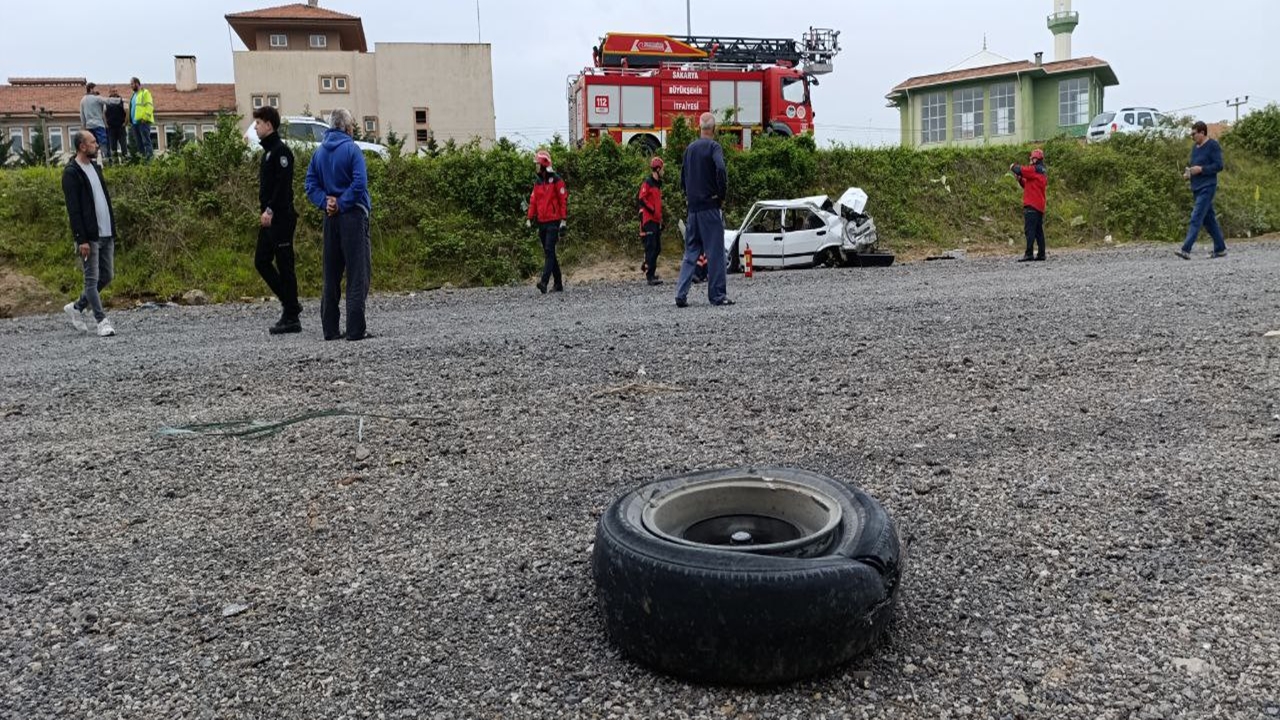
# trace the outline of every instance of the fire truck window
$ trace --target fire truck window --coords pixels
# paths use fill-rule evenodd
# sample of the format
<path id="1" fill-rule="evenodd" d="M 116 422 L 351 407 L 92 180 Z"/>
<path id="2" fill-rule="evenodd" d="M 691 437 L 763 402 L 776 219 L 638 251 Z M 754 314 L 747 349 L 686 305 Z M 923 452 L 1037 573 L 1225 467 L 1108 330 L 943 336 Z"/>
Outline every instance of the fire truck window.
<path id="1" fill-rule="evenodd" d="M 748 232 L 753 233 L 765 234 L 770 233 L 780 233 L 782 230 L 782 210 L 778 209 L 768 209 L 757 214 L 750 227 Z"/>
<path id="2" fill-rule="evenodd" d="M 784 78 L 782 81 L 782 92 L 783 98 L 786 102 L 794 104 L 801 104 L 806 103 L 807 89 L 803 78 Z"/>

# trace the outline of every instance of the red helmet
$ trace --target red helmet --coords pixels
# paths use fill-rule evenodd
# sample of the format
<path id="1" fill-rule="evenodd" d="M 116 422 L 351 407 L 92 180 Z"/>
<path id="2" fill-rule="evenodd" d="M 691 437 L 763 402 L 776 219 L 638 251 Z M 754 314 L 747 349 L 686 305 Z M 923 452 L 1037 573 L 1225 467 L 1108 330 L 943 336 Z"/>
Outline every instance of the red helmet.
<path id="1" fill-rule="evenodd" d="M 664 162 L 662 158 L 656 156 L 651 159 L 650 164 L 651 169 L 658 170 L 662 169 L 664 166 Z"/>
<path id="2" fill-rule="evenodd" d="M 535 162 L 542 167 L 552 167 L 552 160 L 550 155 L 546 150 L 541 150 L 536 153 Z"/>
<path id="3" fill-rule="evenodd" d="M 1030 157 L 1032 161 L 1040 161 L 1044 160 L 1044 153 L 1041 149 L 1037 148 L 1032 150 Z"/>

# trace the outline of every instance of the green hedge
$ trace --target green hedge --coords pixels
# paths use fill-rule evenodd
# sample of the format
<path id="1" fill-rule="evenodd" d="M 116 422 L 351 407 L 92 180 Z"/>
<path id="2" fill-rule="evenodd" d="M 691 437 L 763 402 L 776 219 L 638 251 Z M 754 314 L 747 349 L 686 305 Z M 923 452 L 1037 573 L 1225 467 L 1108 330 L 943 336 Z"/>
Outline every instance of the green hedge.
<path id="1" fill-rule="evenodd" d="M 756 199 L 839 193 L 859 185 L 871 195 L 869 207 L 889 248 L 901 251 L 957 246 L 966 241 L 989 246 L 1021 241 L 1020 191 L 1007 166 L 1026 157 L 1027 147 L 994 147 L 919 151 L 902 148 L 816 148 L 811 137 L 758 139 L 751 151 L 726 150 L 731 185 L 725 216 L 734 225 Z M 451 146 L 434 156 L 369 159 L 375 290 L 394 291 L 454 285 L 492 285 L 523 281 L 540 268 L 540 251 L 524 224 L 524 208 L 532 178 L 532 155 L 502 139 L 487 150 L 474 145 Z M 251 265 L 257 230 L 257 164 L 245 147 L 234 118 L 224 118 L 217 134 L 145 166 L 108 167 L 106 173 L 120 228 L 115 296 L 169 298 L 198 287 L 219 300 L 268 292 Z M 1047 233 L 1053 246 L 1095 242 L 1110 234 L 1117 240 L 1180 240 L 1190 208 L 1191 196 L 1180 174 L 1189 154 L 1189 141 L 1163 141 L 1121 136 L 1101 145 L 1085 146 L 1067 138 L 1044 143 L 1050 175 Z M 641 256 L 633 197 L 647 170 L 647 157 L 609 142 L 573 150 L 558 141 L 549 148 L 570 189 L 569 226 L 561 254 L 567 266 L 599 259 Z M 60 187 L 60 167 L 0 171 L 0 261 L 67 295 L 79 285 Z M 1274 162 L 1227 141 L 1227 170 L 1221 177 L 1218 207 L 1225 232 L 1237 237 L 1276 231 L 1280 222 L 1280 177 Z M 299 280 L 304 295 L 319 292 L 320 214 L 305 202 L 300 171 L 295 190 L 302 216 L 297 233 Z M 685 212 L 678 186 L 680 155 L 694 133 L 680 126 L 665 154 L 668 163 L 666 202 L 671 219 Z M 677 255 L 680 242 L 669 231 L 668 253 Z"/>

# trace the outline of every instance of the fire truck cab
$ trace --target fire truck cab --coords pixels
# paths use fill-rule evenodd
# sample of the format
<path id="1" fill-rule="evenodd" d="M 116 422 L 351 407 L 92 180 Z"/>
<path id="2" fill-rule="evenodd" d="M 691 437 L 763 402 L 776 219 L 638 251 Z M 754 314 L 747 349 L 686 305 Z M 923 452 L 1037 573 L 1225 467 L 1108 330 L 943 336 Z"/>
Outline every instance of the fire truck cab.
<path id="1" fill-rule="evenodd" d="M 750 148 L 752 137 L 763 133 L 797 135 L 812 130 L 814 117 L 809 89 L 816 75 L 831 71 L 831 59 L 838 51 L 838 30 L 809 30 L 801 44 L 791 40 L 739 38 L 677 38 L 669 36 L 610 33 L 593 52 L 595 64 L 569 79 L 568 99 L 571 143 L 579 144 L 609 136 L 618 144 L 640 145 L 651 153 L 666 144 L 666 136 L 676 117 L 683 116 L 696 128 L 700 113 L 714 112 L 723 129 L 741 134 L 740 145 Z"/>

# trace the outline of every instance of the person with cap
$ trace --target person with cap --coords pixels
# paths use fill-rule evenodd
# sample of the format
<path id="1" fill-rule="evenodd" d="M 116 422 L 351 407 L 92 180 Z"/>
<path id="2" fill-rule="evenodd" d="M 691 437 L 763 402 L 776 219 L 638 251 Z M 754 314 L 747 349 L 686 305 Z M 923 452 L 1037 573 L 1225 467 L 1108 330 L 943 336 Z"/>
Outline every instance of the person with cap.
<path id="1" fill-rule="evenodd" d="M 94 136 L 97 144 L 101 149 L 102 161 L 110 159 L 110 149 L 108 145 L 108 136 L 104 114 L 106 107 L 106 102 L 97 91 L 95 83 L 89 82 L 86 86 L 86 92 L 80 102 L 80 115 L 81 127 L 91 132 Z"/>
<path id="2" fill-rule="evenodd" d="M 1047 176 L 1044 153 L 1037 147 L 1030 152 L 1030 165 L 1021 166 L 1014 164 L 1010 166 L 1010 172 L 1014 174 L 1023 190 L 1023 207 L 1026 247 L 1024 255 L 1018 262 L 1037 261 L 1045 261 L 1045 248 L 1044 219 L 1046 208 L 1046 196 Z M 1033 256 L 1033 246 L 1036 251 Z"/>
<path id="3" fill-rule="evenodd" d="M 651 159 L 649 175 L 640 186 L 637 202 L 639 209 L 641 228 L 640 232 L 645 254 L 643 269 L 649 286 L 661 285 L 663 281 L 657 277 L 657 263 L 661 248 L 661 233 L 663 228 L 662 183 L 664 164 L 662 158 L 656 156 Z"/>
<path id="4" fill-rule="evenodd" d="M 1184 171 L 1184 179 L 1189 180 L 1194 197 L 1194 205 L 1187 234 L 1183 244 L 1174 254 L 1187 261 L 1202 228 L 1208 232 L 1213 241 L 1213 249 L 1209 257 L 1214 259 L 1223 258 L 1227 253 L 1224 236 L 1217 220 L 1213 204 L 1218 184 L 1217 176 L 1224 168 L 1223 154 L 1219 142 L 1208 137 L 1207 124 L 1198 120 L 1192 127 L 1193 146 L 1188 167 Z"/>
<path id="5" fill-rule="evenodd" d="M 567 211 L 567 191 L 564 181 L 554 170 L 550 154 L 545 150 L 540 150 L 535 154 L 536 176 L 529 203 L 526 226 L 537 225 L 538 235 L 544 254 L 544 268 L 540 280 L 536 286 L 543 295 L 548 291 L 548 282 L 553 280 L 552 291 L 561 293 L 564 289 L 561 271 L 556 253 L 556 245 L 564 228 Z"/>

